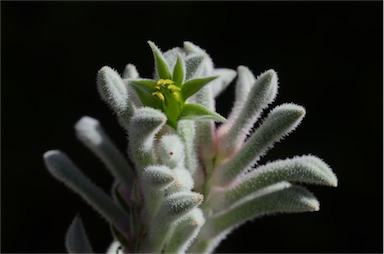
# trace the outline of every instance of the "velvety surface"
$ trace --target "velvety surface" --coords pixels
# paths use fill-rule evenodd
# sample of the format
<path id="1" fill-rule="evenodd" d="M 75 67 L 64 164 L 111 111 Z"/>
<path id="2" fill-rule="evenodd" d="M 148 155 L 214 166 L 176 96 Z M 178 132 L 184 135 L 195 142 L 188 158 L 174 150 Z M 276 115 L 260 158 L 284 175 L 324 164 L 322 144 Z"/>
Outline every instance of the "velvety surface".
<path id="1" fill-rule="evenodd" d="M 57 148 L 65 152 L 98 184 L 109 192 L 112 179 L 101 163 L 74 137 L 73 124 L 85 114 L 98 119 L 121 150 L 125 150 L 125 136 L 111 112 L 97 94 L 95 80 L 97 72 L 104 64 L 123 72 L 125 64 L 134 63 L 142 77 L 151 77 L 153 69 L 152 54 L 146 40 L 152 40 L 163 50 L 182 45 L 182 41 L 189 40 L 206 49 L 218 67 L 235 68 L 239 65 L 246 65 L 257 75 L 271 67 L 278 72 L 280 87 L 275 105 L 286 102 L 293 102 L 306 107 L 307 115 L 297 130 L 268 153 L 260 163 L 305 154 L 314 154 L 324 159 L 333 169 L 339 179 L 339 188 L 307 186 L 320 200 L 321 210 L 315 213 L 279 215 L 256 220 L 234 231 L 216 251 L 225 252 L 383 252 L 383 242 L 383 174 L 383 132 L 382 92 L 383 84 L 383 43 L 382 2 L 74 2 L 1 2 L 1 201 L 1 252 L 64 252 L 64 235 L 74 216 L 80 213 L 95 251 L 104 252 L 111 239 L 108 227 L 101 218 L 76 195 L 49 175 L 43 164 L 42 155 L 46 150 Z M 226 115 L 232 104 L 234 85 L 218 98 L 217 107 L 219 113 Z"/>

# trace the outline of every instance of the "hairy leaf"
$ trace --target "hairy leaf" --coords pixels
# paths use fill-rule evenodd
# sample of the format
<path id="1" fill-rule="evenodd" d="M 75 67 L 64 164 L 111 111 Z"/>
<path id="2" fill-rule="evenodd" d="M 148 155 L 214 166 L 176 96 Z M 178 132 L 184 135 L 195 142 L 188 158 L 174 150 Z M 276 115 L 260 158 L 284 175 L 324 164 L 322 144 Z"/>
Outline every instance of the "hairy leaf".
<path id="1" fill-rule="evenodd" d="M 249 220 L 265 215 L 277 213 L 285 213 L 300 212 L 315 211 L 319 210 L 319 204 L 316 198 L 307 190 L 303 187 L 293 185 L 289 186 L 284 183 L 278 183 L 272 186 L 267 186 L 268 190 L 259 190 L 265 192 L 253 198 L 237 205 L 225 212 L 215 217 L 213 221 L 215 231 L 222 232 L 237 226 Z"/>
<path id="2" fill-rule="evenodd" d="M 211 87 L 212 85 L 213 96 L 216 97 L 220 95 L 228 86 L 233 80 L 234 79 L 236 75 L 236 71 L 232 70 L 233 69 L 221 68 L 217 68 L 219 69 L 214 69 L 213 74 L 214 76 L 218 76 L 218 78 L 213 81 L 212 82 Z"/>
<path id="3" fill-rule="evenodd" d="M 170 187 L 166 190 L 168 194 L 169 193 L 174 193 L 184 191 L 189 191 L 193 189 L 194 185 L 194 181 L 189 171 L 182 167 L 177 168 L 173 169 L 174 173 L 175 180 Z"/>
<path id="4" fill-rule="evenodd" d="M 97 120 L 90 117 L 85 116 L 78 121 L 75 126 L 76 134 L 78 139 L 101 159 L 115 178 L 120 182 L 125 184 L 128 188 L 132 188 L 134 177 L 133 170 L 128 163 L 124 157 L 116 147 L 113 143 L 111 139 L 106 135 L 100 124 Z"/>
<path id="5" fill-rule="evenodd" d="M 293 157 L 292 159 L 280 160 L 263 165 L 242 176 L 236 183 L 235 185 L 230 188 L 218 193 L 214 201 L 222 207 L 226 207 L 269 185 L 277 183 L 282 181 L 299 182 L 314 184 L 318 184 L 337 187 L 337 179 L 328 165 L 318 158 L 314 156 Z"/>
<path id="6" fill-rule="evenodd" d="M 205 219 L 202 210 L 198 208 L 194 208 L 191 212 L 181 219 L 180 223 L 176 227 L 169 240 L 164 253 L 185 253 L 192 242 L 205 222 Z"/>
<path id="7" fill-rule="evenodd" d="M 148 107 L 144 107 L 137 110 L 136 111 L 132 118 L 129 130 L 130 141 L 129 144 L 129 151 L 135 163 L 138 170 L 142 170 L 142 169 L 154 162 L 153 153 L 153 144 L 155 139 L 155 135 L 159 132 L 167 120 L 167 118 L 161 111 Z"/>
<path id="8" fill-rule="evenodd" d="M 205 58 L 205 56 L 200 54 L 193 54 L 186 57 L 185 63 L 186 69 L 185 80 L 189 80 L 194 78 L 199 74 L 200 70 L 202 67 L 203 62 Z"/>
<path id="9" fill-rule="evenodd" d="M 137 70 L 135 65 L 131 64 L 127 64 L 125 67 L 122 77 L 125 79 L 137 79 L 139 78 L 139 74 Z"/>
<path id="10" fill-rule="evenodd" d="M 231 160 L 224 164 L 222 169 L 215 171 L 221 173 L 216 178 L 222 185 L 232 180 L 245 170 L 252 166 L 273 144 L 281 139 L 286 135 L 296 128 L 301 121 L 305 114 L 305 110 L 303 107 L 293 104 L 283 104 L 273 109 L 262 124 L 257 129 Z"/>
<path id="11" fill-rule="evenodd" d="M 235 96 L 234 105 L 228 118 L 230 122 L 233 122 L 239 115 L 243 107 L 252 88 L 255 84 L 256 83 L 256 79 L 251 71 L 245 66 L 238 66 L 237 70 L 238 74 L 238 76 L 235 89 Z"/>
<path id="12" fill-rule="evenodd" d="M 157 190 L 165 188 L 168 186 L 175 180 L 173 171 L 168 167 L 163 165 L 156 166 L 154 165 L 148 167 L 144 169 L 143 174 L 143 179 L 149 184 L 150 188 L 156 188 Z"/>
<path id="13" fill-rule="evenodd" d="M 101 189 L 89 180 L 71 160 L 63 153 L 57 150 L 52 150 L 45 153 L 44 156 L 45 164 L 51 174 L 57 179 L 63 182 L 72 190 L 77 193 L 111 223 L 115 225 L 121 232 L 128 233 L 128 223 L 126 213 L 121 208 L 114 204 L 113 200 Z"/>
<path id="14" fill-rule="evenodd" d="M 249 93 L 243 107 L 242 108 L 234 122 L 228 122 L 229 127 L 224 125 L 222 128 L 229 128 L 222 138 L 222 141 L 220 145 L 220 153 L 224 156 L 230 154 L 241 144 L 252 127 L 266 106 L 273 101 L 277 93 L 277 76 L 273 69 L 264 73 L 259 77 Z"/>
<path id="15" fill-rule="evenodd" d="M 195 129 L 194 122 L 192 121 L 179 121 L 178 124 L 178 132 L 183 142 L 185 149 L 185 165 L 192 175 L 197 169 L 198 165 L 196 148 L 195 143 Z"/>
<path id="16" fill-rule="evenodd" d="M 68 229 L 65 240 L 65 245 L 68 252 L 69 253 L 93 253 L 93 251 L 89 240 L 87 235 L 80 217 L 76 216 L 75 218 Z"/>
<path id="17" fill-rule="evenodd" d="M 195 243 L 189 251 L 196 253 L 211 253 L 226 236 L 230 232 L 237 227 L 250 220 L 267 215 L 270 215 L 278 213 L 294 213 L 315 211 L 319 210 L 319 203 L 312 193 L 311 193 L 303 187 L 291 185 L 286 182 L 281 182 L 267 187 L 259 192 L 262 192 L 253 198 L 239 204 L 216 216 L 212 217 L 212 220 L 209 220 L 201 230 Z M 211 239 L 202 238 L 205 234 L 210 234 Z"/>
<path id="18" fill-rule="evenodd" d="M 155 252 L 160 253 L 164 245 L 165 241 L 170 235 L 173 229 L 182 217 L 192 210 L 194 208 L 201 204 L 203 197 L 201 194 L 196 193 L 188 191 L 189 192 L 181 192 L 175 193 L 169 196 L 165 199 L 161 208 L 158 214 L 154 220 L 146 239 L 144 243 L 144 252 Z"/>
<path id="19" fill-rule="evenodd" d="M 119 74 L 108 66 L 104 66 L 104 67 L 100 69 L 97 75 L 97 86 L 99 93 L 101 97 L 114 111 L 119 113 L 125 111 L 132 111 L 129 104 L 129 95 L 124 83 L 121 78 Z"/>

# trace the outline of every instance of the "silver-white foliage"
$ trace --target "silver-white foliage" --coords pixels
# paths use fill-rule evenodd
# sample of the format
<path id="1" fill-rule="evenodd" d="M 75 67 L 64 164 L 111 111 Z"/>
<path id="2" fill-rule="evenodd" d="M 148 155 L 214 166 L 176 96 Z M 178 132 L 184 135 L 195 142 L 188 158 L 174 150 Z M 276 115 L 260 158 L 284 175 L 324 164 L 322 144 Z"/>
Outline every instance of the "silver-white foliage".
<path id="1" fill-rule="evenodd" d="M 69 253 L 93 253 L 93 251 L 89 240 L 87 235 L 86 234 L 83 224 L 80 218 L 81 217 L 75 217 L 75 218 L 71 224 L 67 232 L 65 240 L 65 245 L 68 252 Z"/>
<path id="2" fill-rule="evenodd" d="M 109 104 L 112 109 L 117 112 L 122 112 L 126 110 L 128 106 L 129 102 L 128 97 L 128 92 L 126 87 L 119 74 L 108 66 L 105 66 L 99 70 L 97 77 L 97 82 L 98 90 L 102 98 L 105 102 Z"/>
<path id="3" fill-rule="evenodd" d="M 298 156 L 288 159 L 257 165 L 263 155 L 298 126 L 305 114 L 305 108 L 291 103 L 275 106 L 252 133 L 253 127 L 264 111 L 275 99 L 277 92 L 277 73 L 273 70 L 265 71 L 257 79 L 247 66 L 239 66 L 236 71 L 224 68 L 216 68 L 205 50 L 190 42 L 184 42 L 183 47 L 176 47 L 163 53 L 153 42 L 149 42 L 155 59 L 154 77 L 172 77 L 175 66 L 182 66 L 184 81 L 215 75 L 219 76 L 188 99 L 186 103 L 197 103 L 215 112 L 215 98 L 237 77 L 233 107 L 226 123 L 216 127 L 213 121 L 196 121 L 182 120 L 177 123 L 177 131 L 167 125 L 167 115 L 158 109 L 145 106 L 132 86 L 132 82 L 147 80 L 141 78 L 135 66 L 131 64 L 126 65 L 122 77 L 109 67 L 104 67 L 97 73 L 97 87 L 101 97 L 113 110 L 122 126 L 126 129 L 128 141 L 126 157 L 120 152 L 106 134 L 97 120 L 85 116 L 75 125 L 76 135 L 105 165 L 115 179 L 113 186 L 113 199 L 88 179 L 65 154 L 57 150 L 49 151 L 44 154 L 45 163 L 50 173 L 80 195 L 103 216 L 112 226 L 115 238 L 107 253 L 137 252 L 176 253 L 195 252 L 204 253 L 213 252 L 220 242 L 234 229 L 247 221 L 269 214 L 314 211 L 319 210 L 319 202 L 308 190 L 292 183 L 318 184 L 337 187 L 337 178 L 328 165 L 316 156 Z M 93 252 L 80 219 L 76 218 L 68 230 L 66 245 L 69 252 Z"/>
<path id="4" fill-rule="evenodd" d="M 112 199 L 100 188 L 97 186 L 83 174 L 73 162 L 63 153 L 57 150 L 52 150 L 44 153 L 45 164 L 50 173 L 56 178 L 67 185 L 71 189 L 76 192 L 93 207 L 109 222 L 121 231 L 121 232 L 128 233 L 128 219 L 124 211 L 114 203 Z"/>

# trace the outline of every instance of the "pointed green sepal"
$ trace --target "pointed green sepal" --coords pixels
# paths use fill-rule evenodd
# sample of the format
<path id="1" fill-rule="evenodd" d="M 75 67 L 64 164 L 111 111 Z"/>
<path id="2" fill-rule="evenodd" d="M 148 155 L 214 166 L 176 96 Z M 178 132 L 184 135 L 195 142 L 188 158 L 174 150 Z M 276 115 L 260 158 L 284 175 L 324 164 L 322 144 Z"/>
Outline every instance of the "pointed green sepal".
<path id="1" fill-rule="evenodd" d="M 168 50 L 164 52 L 163 53 L 164 58 L 168 64 L 169 68 L 170 69 L 174 69 L 175 65 L 176 64 L 178 55 L 179 55 L 183 58 L 185 58 L 185 52 L 179 47 L 175 47 L 173 48 Z"/>
<path id="2" fill-rule="evenodd" d="M 132 87 L 143 104 L 143 105 L 158 109 L 161 108 L 161 100 L 156 97 L 152 94 L 155 91 L 154 86 L 156 85 L 156 81 L 155 80 L 147 79 L 128 79 L 127 81 L 128 85 Z"/>
<path id="3" fill-rule="evenodd" d="M 172 79 L 172 76 L 167 63 L 163 55 L 159 49 L 153 42 L 149 41 L 148 42 L 152 50 L 154 56 L 156 67 L 156 71 L 160 79 Z"/>
<path id="4" fill-rule="evenodd" d="M 217 113 L 209 111 L 209 110 L 202 106 L 197 104 L 185 104 L 182 109 L 181 113 L 179 117 L 179 120 L 213 120 L 217 122 L 224 122 L 227 120 L 226 119 Z"/>
<path id="5" fill-rule="evenodd" d="M 192 79 L 183 84 L 181 88 L 184 100 L 186 100 L 197 92 L 211 81 L 217 78 L 219 76 L 212 76 L 210 77 L 202 78 Z"/>
<path id="6" fill-rule="evenodd" d="M 182 59 L 180 55 L 178 55 L 176 64 L 175 65 L 173 72 L 173 81 L 175 82 L 176 86 L 180 87 L 181 85 L 182 84 L 183 84 L 185 76 L 185 67 Z"/>

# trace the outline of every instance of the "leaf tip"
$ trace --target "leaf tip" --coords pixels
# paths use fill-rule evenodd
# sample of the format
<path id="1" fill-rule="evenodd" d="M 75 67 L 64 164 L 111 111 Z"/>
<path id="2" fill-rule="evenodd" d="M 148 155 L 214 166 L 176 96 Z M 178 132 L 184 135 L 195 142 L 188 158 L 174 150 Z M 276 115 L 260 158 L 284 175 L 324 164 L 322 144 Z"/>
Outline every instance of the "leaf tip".
<path id="1" fill-rule="evenodd" d="M 313 210 L 311 211 L 319 211 L 320 209 L 320 204 L 318 200 L 314 199 L 315 200 L 311 200 L 309 206 L 310 204 L 310 206 Z"/>
<path id="2" fill-rule="evenodd" d="M 194 201 L 195 200 L 197 204 L 201 204 L 202 203 L 204 199 L 204 195 L 203 195 L 199 193 L 195 193 L 194 197 Z"/>
<path id="3" fill-rule="evenodd" d="M 147 42 L 151 47 L 156 45 L 150 40 L 147 40 Z"/>

